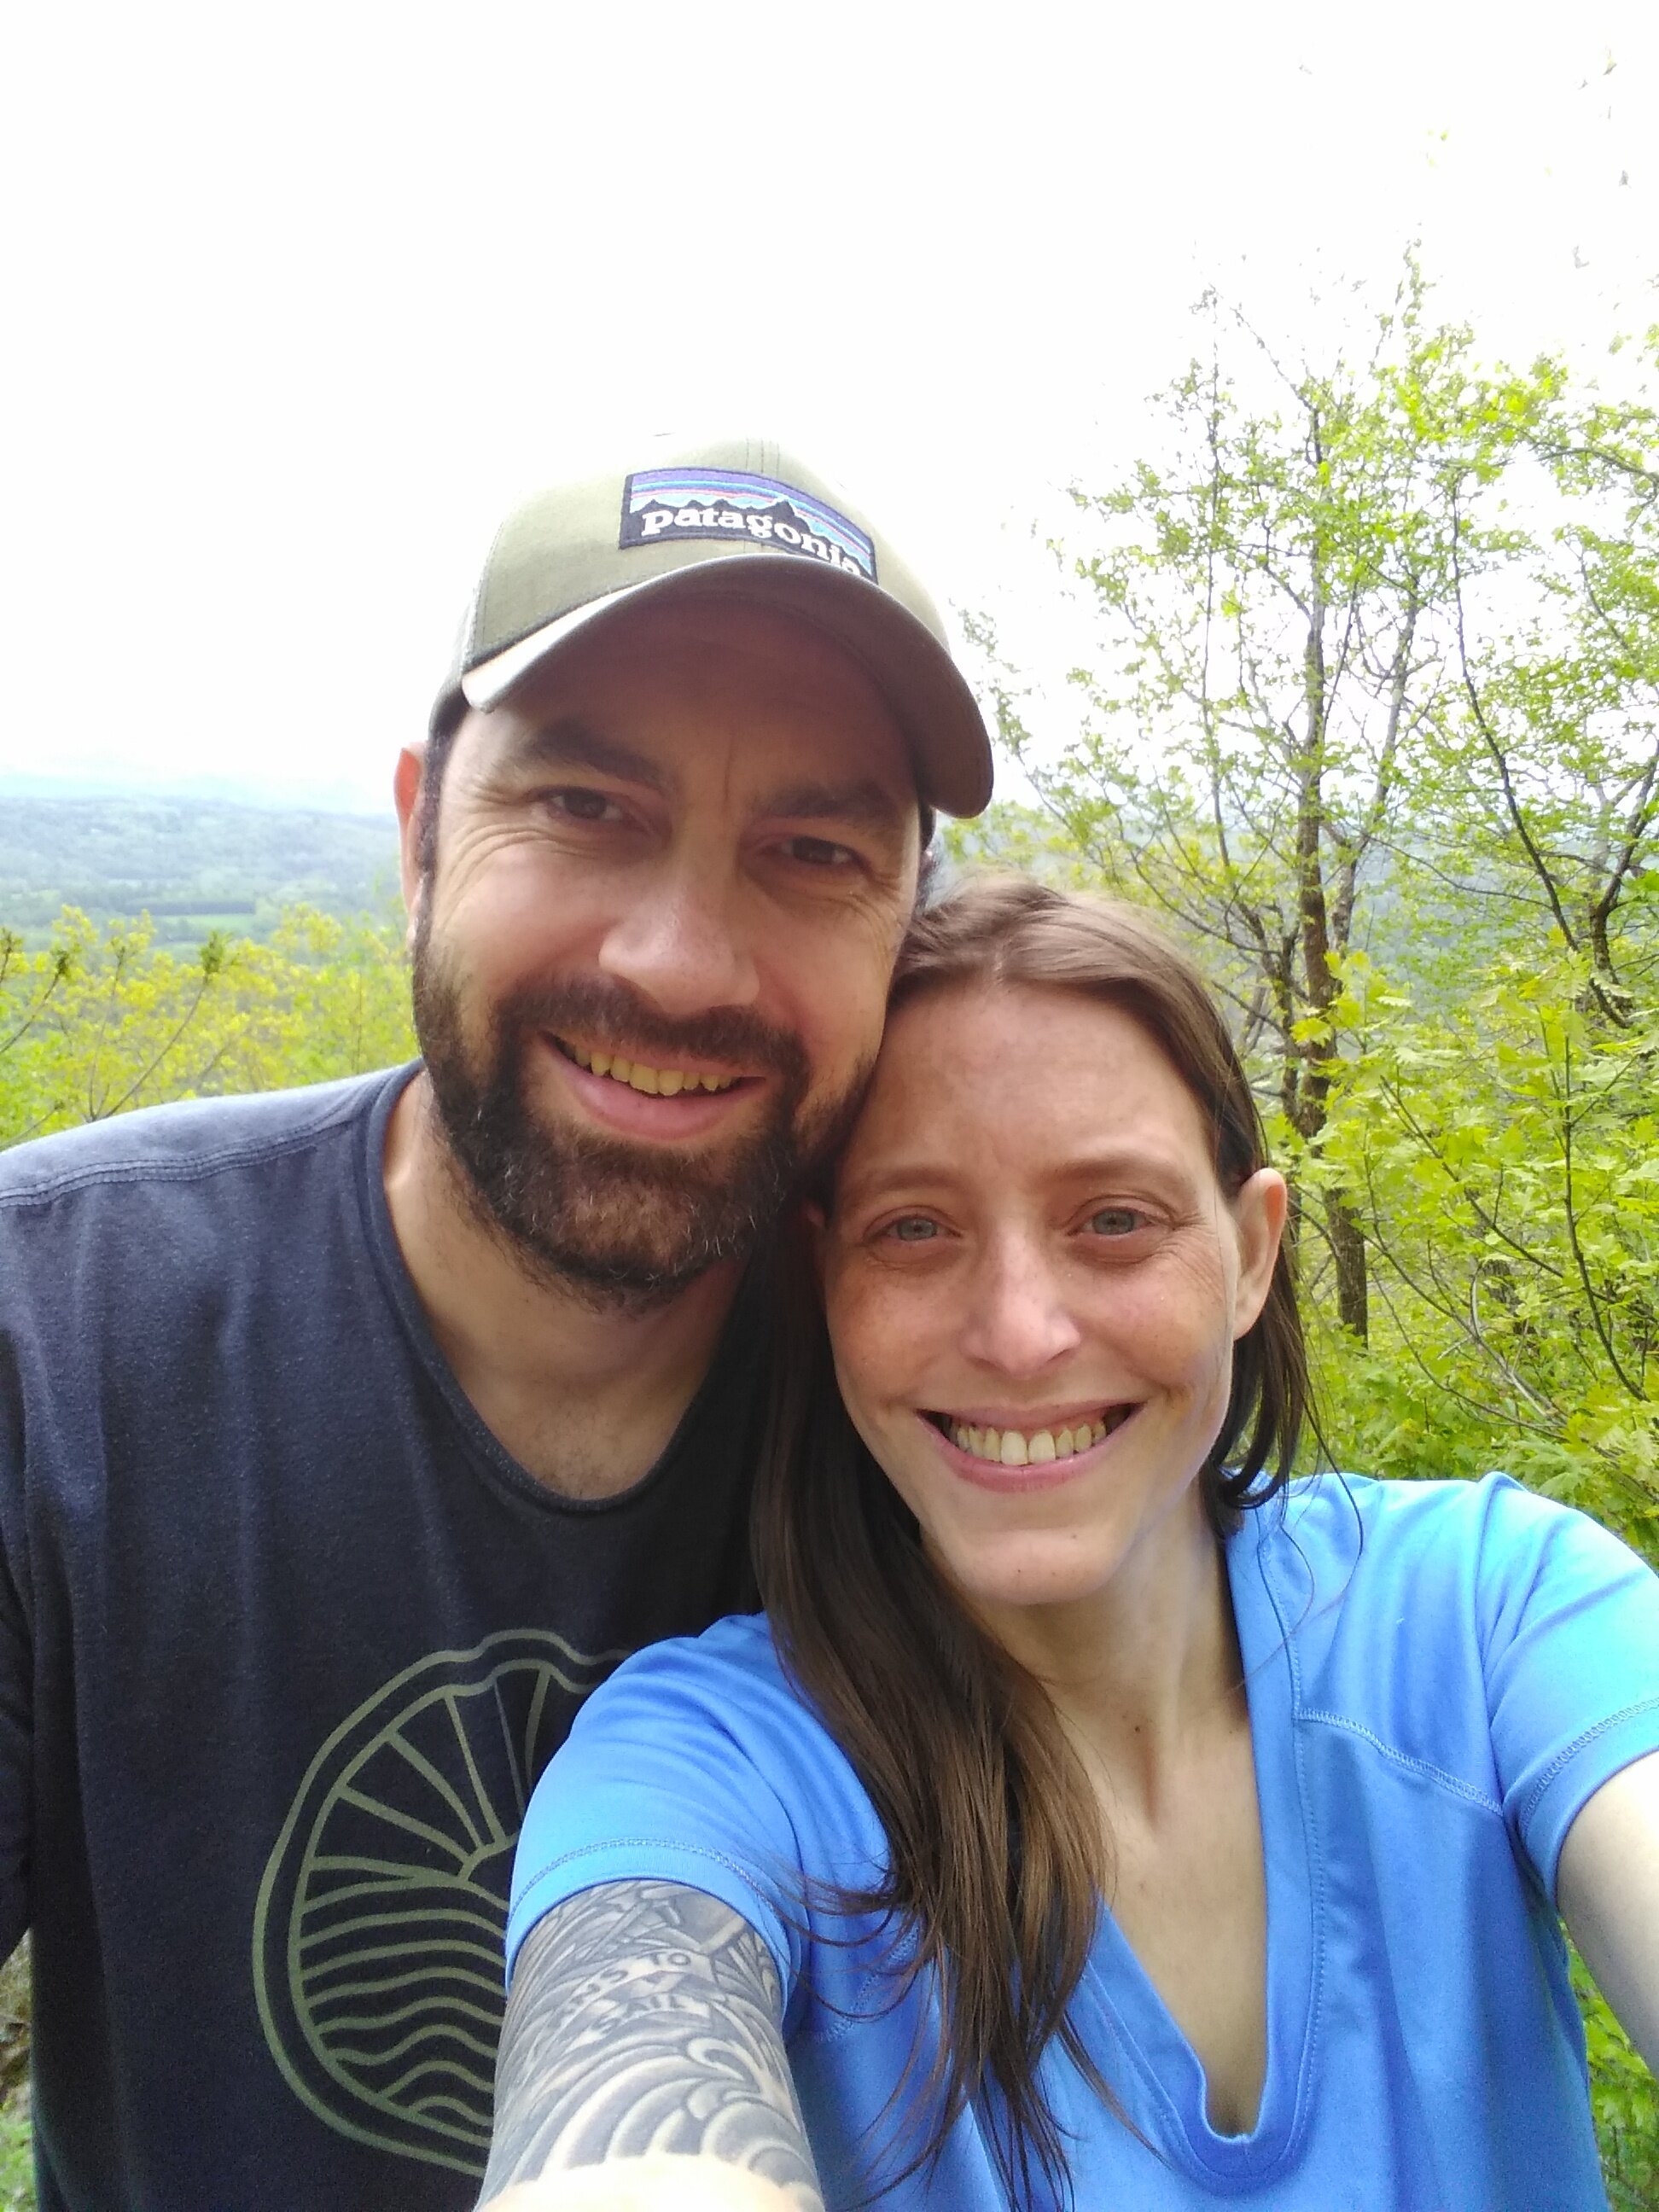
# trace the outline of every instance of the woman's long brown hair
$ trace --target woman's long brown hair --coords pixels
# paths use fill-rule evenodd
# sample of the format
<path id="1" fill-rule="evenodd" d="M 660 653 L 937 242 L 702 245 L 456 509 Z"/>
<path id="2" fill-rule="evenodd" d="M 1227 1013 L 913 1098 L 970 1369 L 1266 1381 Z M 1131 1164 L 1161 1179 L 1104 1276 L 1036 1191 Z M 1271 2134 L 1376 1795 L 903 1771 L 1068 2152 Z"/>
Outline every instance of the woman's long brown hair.
<path id="1" fill-rule="evenodd" d="M 1055 2041 L 1113 2111 L 1121 2108 L 1068 2021 L 1068 2008 L 1094 1941 L 1111 1850 L 1094 1796 L 1043 1689 L 978 1626 L 925 1558 L 915 1522 L 863 1444 L 842 1407 L 804 1243 L 797 1243 L 782 1271 L 784 1346 L 755 1501 L 756 1557 L 762 1593 L 785 1666 L 848 1757 L 887 1831 L 891 1867 L 877 1890 L 834 1894 L 842 1911 L 884 1912 L 907 1938 L 903 1969 L 933 1978 L 939 1995 L 944 2037 L 923 2079 L 904 2085 L 909 2109 L 896 2138 L 908 2173 L 927 2163 L 983 2083 L 1001 2093 L 1007 2124 L 986 2130 L 1012 2203 L 1030 2203 L 1035 2179 L 1069 2196 L 1065 2142 L 1038 2078 L 1043 2052 Z M 1223 1019 L 1194 966 L 1133 908 L 1063 895 L 1026 879 L 981 878 L 964 882 L 914 921 L 895 971 L 889 1012 L 925 994 L 969 984 L 1066 990 L 1123 1011 L 1139 1023 L 1170 1060 L 1212 1130 L 1214 1165 L 1222 1189 L 1232 1194 L 1267 1158 L 1256 1106 Z M 1200 1483 L 1218 1537 L 1287 1480 L 1310 1401 L 1306 1358 L 1288 1256 L 1281 1251 L 1261 1316 L 1236 1347 L 1231 1401 Z"/>

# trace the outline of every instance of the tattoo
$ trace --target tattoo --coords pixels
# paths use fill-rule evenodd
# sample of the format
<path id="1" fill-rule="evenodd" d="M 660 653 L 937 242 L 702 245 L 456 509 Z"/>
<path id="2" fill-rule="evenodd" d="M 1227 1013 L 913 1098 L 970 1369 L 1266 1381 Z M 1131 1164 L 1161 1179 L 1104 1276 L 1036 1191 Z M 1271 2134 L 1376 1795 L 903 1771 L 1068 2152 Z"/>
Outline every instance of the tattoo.
<path id="1" fill-rule="evenodd" d="M 541 2174 L 655 2152 L 708 2155 L 749 2170 L 783 2188 L 803 2212 L 824 2212 L 781 2036 L 781 1994 L 770 1951 L 750 1924 L 730 1907 L 689 1887 L 657 1880 L 609 1882 L 566 1900 L 533 1928 L 517 1960 L 498 2059 L 494 2142 L 480 2201 Z"/>

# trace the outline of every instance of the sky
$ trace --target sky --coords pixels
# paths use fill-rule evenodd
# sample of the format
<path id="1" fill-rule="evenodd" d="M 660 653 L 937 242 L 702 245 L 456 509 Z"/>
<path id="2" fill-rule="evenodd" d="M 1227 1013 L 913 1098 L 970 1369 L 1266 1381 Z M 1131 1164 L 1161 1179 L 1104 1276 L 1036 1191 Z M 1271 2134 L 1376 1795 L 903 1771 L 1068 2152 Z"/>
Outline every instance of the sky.
<path id="1" fill-rule="evenodd" d="M 1213 283 L 1290 349 L 1317 359 L 1343 321 L 1389 295 L 1413 238 L 1446 313 L 1471 320 L 1492 356 L 1559 349 L 1600 374 L 1610 337 L 1659 321 L 1659 10 L 1648 0 L 1588 0 L 1571 9 L 1396 0 L 1387 9 L 1045 3 L 976 12 L 927 0 L 628 7 L 289 0 L 280 9 L 70 3 L 11 10 L 0 37 L 0 272 L 6 305 L 0 599 L 8 614 L 9 711 L 0 720 L 0 805 L 6 774 L 164 784 L 208 777 L 303 802 L 383 807 L 397 748 L 421 734 L 477 564 L 503 509 L 537 484 L 627 457 L 658 432 L 759 431 L 793 447 L 872 513 L 950 606 L 988 609 L 1039 678 L 1066 663 L 1075 632 L 1044 544 L 1069 481 L 1109 482 L 1152 435 L 1146 398 L 1180 370 L 1200 338 L 1190 306 Z"/>

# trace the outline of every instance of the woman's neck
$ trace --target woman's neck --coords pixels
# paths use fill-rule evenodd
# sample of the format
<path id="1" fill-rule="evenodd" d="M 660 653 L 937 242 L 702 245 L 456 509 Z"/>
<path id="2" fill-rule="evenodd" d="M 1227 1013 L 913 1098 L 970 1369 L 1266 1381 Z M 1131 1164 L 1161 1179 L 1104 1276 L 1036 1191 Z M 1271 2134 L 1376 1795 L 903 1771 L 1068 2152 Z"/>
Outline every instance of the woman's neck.
<path id="1" fill-rule="evenodd" d="M 1125 1558 L 1106 1589 L 1062 1606 L 1002 1607 L 981 1617 L 985 1626 L 1051 1696 L 1062 1726 L 1093 1777 L 1108 1776 L 1113 1793 L 1127 1796 L 1154 1818 L 1163 1779 L 1216 1733 L 1235 1730 L 1243 1711 L 1242 1672 L 1222 1546 L 1210 1528 L 1195 1486 L 1176 1510 Z"/>

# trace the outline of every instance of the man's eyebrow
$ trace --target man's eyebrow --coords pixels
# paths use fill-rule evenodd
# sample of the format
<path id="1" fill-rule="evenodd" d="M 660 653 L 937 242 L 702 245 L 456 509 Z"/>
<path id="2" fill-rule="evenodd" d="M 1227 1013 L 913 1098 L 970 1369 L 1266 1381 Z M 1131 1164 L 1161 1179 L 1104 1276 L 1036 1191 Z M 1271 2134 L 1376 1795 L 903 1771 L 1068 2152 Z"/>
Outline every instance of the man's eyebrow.
<path id="1" fill-rule="evenodd" d="M 899 831 L 914 811 L 914 801 L 901 802 L 888 788 L 872 777 L 843 783 L 802 781 L 769 793 L 758 812 L 768 817 L 835 821 L 879 830 Z"/>
<path id="2" fill-rule="evenodd" d="M 645 755 L 574 718 L 565 718 L 546 725 L 521 729 L 507 743 L 501 759 L 501 767 L 516 771 L 532 768 L 588 769 L 662 793 L 669 787 L 661 766 Z"/>
<path id="3" fill-rule="evenodd" d="M 566 717 L 545 725 L 520 729 L 507 742 L 499 766 L 510 771 L 575 769 L 606 775 L 664 794 L 672 791 L 672 780 L 659 763 L 577 718 Z M 765 817 L 839 822 L 897 836 L 912 808 L 872 776 L 847 781 L 802 781 L 769 793 L 756 812 Z"/>

